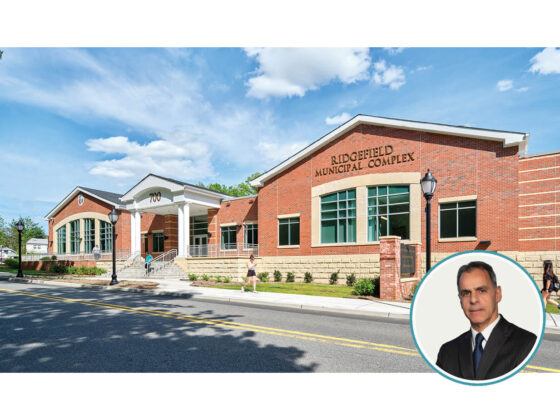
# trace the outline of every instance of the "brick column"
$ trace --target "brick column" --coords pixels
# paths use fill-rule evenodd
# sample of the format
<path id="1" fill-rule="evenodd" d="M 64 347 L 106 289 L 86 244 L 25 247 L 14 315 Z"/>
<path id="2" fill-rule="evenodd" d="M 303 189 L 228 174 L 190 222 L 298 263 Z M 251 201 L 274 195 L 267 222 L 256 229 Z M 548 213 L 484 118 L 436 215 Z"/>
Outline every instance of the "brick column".
<path id="1" fill-rule="evenodd" d="M 400 284 L 400 236 L 386 236 L 384 237 L 380 237 L 380 298 L 383 300 L 388 300 L 392 301 L 402 299 L 402 296 Z"/>

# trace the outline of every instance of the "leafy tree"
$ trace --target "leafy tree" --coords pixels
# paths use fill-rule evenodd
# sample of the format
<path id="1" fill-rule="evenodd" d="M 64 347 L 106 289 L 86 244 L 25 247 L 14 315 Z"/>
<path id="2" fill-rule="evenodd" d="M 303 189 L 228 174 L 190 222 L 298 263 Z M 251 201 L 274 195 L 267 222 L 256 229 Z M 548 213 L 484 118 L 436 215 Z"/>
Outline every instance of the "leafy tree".
<path id="1" fill-rule="evenodd" d="M 2 59 L 3 52 L 4 51 L 0 50 L 0 59 Z"/>
<path id="2" fill-rule="evenodd" d="M 236 186 L 229 186 L 222 184 L 214 183 L 207 185 L 201 183 L 197 184 L 202 187 L 210 189 L 214 191 L 220 192 L 231 195 L 236 197 L 240 197 L 257 194 L 257 189 L 252 186 L 248 183 L 262 174 L 257 172 L 249 176 L 248 176 L 244 182 L 240 183 Z"/>
<path id="3" fill-rule="evenodd" d="M 25 247 L 28 240 L 32 238 L 46 238 L 47 236 L 42 227 L 41 227 L 29 217 L 22 218 L 24 225 L 24 229 L 22 232 L 22 253 L 25 253 Z M 1 230 L 5 233 L 5 240 L 0 240 L 3 246 L 8 247 L 18 252 L 18 232 L 16 226 L 19 218 L 11 221 L 7 228 Z M 4 223 L 3 218 L 0 223 Z"/>

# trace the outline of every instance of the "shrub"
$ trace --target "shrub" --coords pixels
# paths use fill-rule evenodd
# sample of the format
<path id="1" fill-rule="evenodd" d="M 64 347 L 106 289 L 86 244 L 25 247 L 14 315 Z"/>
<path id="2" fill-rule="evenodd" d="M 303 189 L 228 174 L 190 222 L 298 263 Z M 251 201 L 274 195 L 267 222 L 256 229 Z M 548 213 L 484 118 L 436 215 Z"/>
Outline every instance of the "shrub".
<path id="1" fill-rule="evenodd" d="M 190 281 L 196 281 L 198 277 L 196 274 L 188 274 L 188 277 Z"/>
<path id="2" fill-rule="evenodd" d="M 210 279 L 210 276 L 206 274 L 205 274 L 201 276 L 202 280 L 207 281 Z"/>
<path id="3" fill-rule="evenodd" d="M 56 261 L 57 260 L 57 256 L 56 255 L 52 255 L 51 259 L 52 261 Z"/>
<path id="4" fill-rule="evenodd" d="M 374 291 L 374 297 L 379 297 L 380 295 L 380 278 L 381 277 L 377 276 L 373 278 L 373 283 L 375 288 Z"/>
<path id="5" fill-rule="evenodd" d="M 70 266 L 69 268 L 68 266 L 67 273 L 73 275 L 79 274 L 78 273 L 78 267 L 74 266 Z"/>
<path id="6" fill-rule="evenodd" d="M 216 282 L 221 283 L 222 281 L 222 277 L 220 276 L 216 276 Z"/>
<path id="7" fill-rule="evenodd" d="M 39 260 L 42 261 L 50 261 L 51 259 L 51 257 L 46 256 L 44 257 L 43 257 Z"/>
<path id="8" fill-rule="evenodd" d="M 9 258 L 5 260 L 4 259 L 4 264 L 13 269 L 19 267 L 19 262 L 17 259 L 13 258 Z"/>
<path id="9" fill-rule="evenodd" d="M 352 287 L 353 287 L 356 282 L 356 277 L 354 273 L 351 274 L 346 276 L 346 282 L 347 286 Z"/>
<path id="10" fill-rule="evenodd" d="M 337 284 L 338 280 L 338 276 L 340 271 L 339 269 L 337 272 L 333 272 L 330 276 L 329 283 L 330 285 L 334 285 Z"/>
<path id="11" fill-rule="evenodd" d="M 281 282 L 282 278 L 282 275 L 280 271 L 276 270 L 275 270 L 273 274 L 274 280 L 276 282 Z"/>
<path id="12" fill-rule="evenodd" d="M 306 272 L 304 275 L 304 282 L 307 283 L 311 283 L 313 280 L 312 274 L 310 272 Z"/>
<path id="13" fill-rule="evenodd" d="M 268 278 L 269 274 L 268 272 L 262 272 L 257 275 L 258 279 L 262 282 L 268 282 Z"/>
<path id="14" fill-rule="evenodd" d="M 362 278 L 357 281 L 354 286 L 354 291 L 353 289 L 352 294 L 362 296 L 373 296 L 376 290 L 375 279 L 369 278 Z"/>
<path id="15" fill-rule="evenodd" d="M 68 267 L 64 266 L 65 265 L 54 264 L 50 266 L 49 272 L 57 274 L 66 274 L 68 271 Z"/>
<path id="16" fill-rule="evenodd" d="M 226 277 L 223 278 L 223 282 L 225 283 L 229 283 L 231 282 L 231 278 L 226 276 Z"/>
<path id="17" fill-rule="evenodd" d="M 295 280 L 295 274 L 292 272 L 288 272 L 286 276 L 286 282 L 294 282 Z"/>

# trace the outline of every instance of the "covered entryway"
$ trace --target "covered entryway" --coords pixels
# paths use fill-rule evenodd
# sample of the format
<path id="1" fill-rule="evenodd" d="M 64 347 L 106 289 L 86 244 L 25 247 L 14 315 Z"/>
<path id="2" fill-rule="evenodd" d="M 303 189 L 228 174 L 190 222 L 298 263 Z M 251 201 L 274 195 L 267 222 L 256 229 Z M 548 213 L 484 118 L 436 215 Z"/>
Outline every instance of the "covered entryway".
<path id="1" fill-rule="evenodd" d="M 224 199 L 232 198 L 230 196 L 201 187 L 179 181 L 151 174 L 147 176 L 121 197 L 126 209 L 131 213 L 130 247 L 132 255 L 141 255 L 145 247 L 146 239 L 142 240 L 141 217 L 142 213 L 150 213 L 165 216 L 165 224 L 162 237 L 164 253 L 176 249 L 178 257 L 201 256 L 207 256 L 208 232 L 208 209 L 220 209 L 220 202 Z M 191 247 L 195 254 L 191 254 Z"/>

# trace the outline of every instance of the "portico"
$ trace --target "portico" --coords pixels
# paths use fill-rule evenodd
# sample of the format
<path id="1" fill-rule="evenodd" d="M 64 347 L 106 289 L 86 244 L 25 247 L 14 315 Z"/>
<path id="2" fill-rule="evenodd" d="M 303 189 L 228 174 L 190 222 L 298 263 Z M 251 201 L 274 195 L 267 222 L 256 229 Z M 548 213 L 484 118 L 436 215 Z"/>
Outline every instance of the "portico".
<path id="1" fill-rule="evenodd" d="M 177 216 L 177 235 L 176 240 L 178 257 L 189 257 L 191 241 L 195 244 L 201 245 L 208 243 L 208 234 L 207 229 L 198 230 L 194 236 L 191 220 L 206 219 L 209 209 L 219 209 L 221 200 L 231 198 L 229 195 L 209 190 L 205 188 L 171 179 L 149 174 L 121 197 L 124 209 L 130 212 L 131 216 L 130 242 L 131 254 L 136 255 L 142 253 L 142 242 L 141 217 L 142 213 L 150 213 L 163 216 Z M 163 236 L 163 240 L 173 243 L 175 239 L 168 234 Z M 165 220 L 173 220 L 169 217 Z"/>

